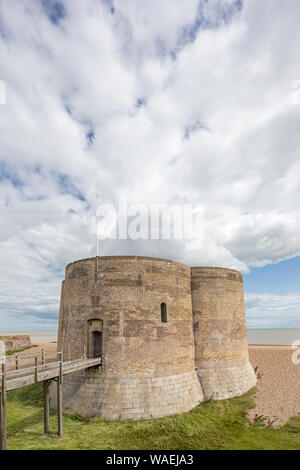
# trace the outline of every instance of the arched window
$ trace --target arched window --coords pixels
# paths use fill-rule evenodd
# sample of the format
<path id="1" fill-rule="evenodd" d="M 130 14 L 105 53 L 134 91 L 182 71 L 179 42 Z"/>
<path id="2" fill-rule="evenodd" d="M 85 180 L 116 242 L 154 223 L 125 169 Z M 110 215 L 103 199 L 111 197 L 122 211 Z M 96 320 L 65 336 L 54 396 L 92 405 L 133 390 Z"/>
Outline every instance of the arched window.
<path id="1" fill-rule="evenodd" d="M 94 331 L 93 334 L 93 355 L 96 359 L 96 357 L 100 357 L 102 353 L 102 333 L 98 331 Z"/>
<path id="2" fill-rule="evenodd" d="M 164 303 L 161 303 L 161 322 L 166 323 L 167 323 L 167 307 L 166 303 L 162 302 Z"/>

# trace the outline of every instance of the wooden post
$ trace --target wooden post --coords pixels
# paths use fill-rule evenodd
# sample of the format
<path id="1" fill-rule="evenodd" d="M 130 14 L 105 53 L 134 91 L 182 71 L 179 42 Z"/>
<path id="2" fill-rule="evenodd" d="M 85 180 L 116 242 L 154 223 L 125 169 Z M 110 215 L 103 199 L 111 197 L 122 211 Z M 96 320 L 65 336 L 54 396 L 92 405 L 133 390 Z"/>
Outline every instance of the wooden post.
<path id="1" fill-rule="evenodd" d="M 60 363 L 59 368 L 59 375 L 57 379 L 57 400 L 58 420 L 58 436 L 61 437 L 63 436 L 63 397 L 62 393 L 63 375 L 63 356 L 61 351 L 59 354 Z"/>
<path id="2" fill-rule="evenodd" d="M 7 444 L 7 440 L 6 419 L 6 369 L 4 361 L 2 364 L 2 378 L 1 387 L 0 408 L 0 450 L 6 450 Z"/>
<path id="3" fill-rule="evenodd" d="M 46 350 L 42 349 L 42 363 L 44 366 L 45 362 L 45 351 Z"/>
<path id="4" fill-rule="evenodd" d="M 44 431 L 45 433 L 49 433 L 49 411 L 50 405 L 49 386 L 49 382 L 50 381 L 46 380 L 43 382 L 44 390 Z"/>
<path id="5" fill-rule="evenodd" d="M 63 370 L 62 366 L 63 362 L 63 353 L 61 352 L 58 353 L 59 363 L 60 363 L 59 366 L 59 376 L 61 380 L 62 383 L 63 380 Z"/>
<path id="6" fill-rule="evenodd" d="M 35 356 L 35 382 L 38 382 L 38 358 L 39 357 Z"/>
<path id="7" fill-rule="evenodd" d="M 19 358 L 18 354 L 16 354 L 15 359 L 15 365 L 17 371 L 19 367 Z"/>

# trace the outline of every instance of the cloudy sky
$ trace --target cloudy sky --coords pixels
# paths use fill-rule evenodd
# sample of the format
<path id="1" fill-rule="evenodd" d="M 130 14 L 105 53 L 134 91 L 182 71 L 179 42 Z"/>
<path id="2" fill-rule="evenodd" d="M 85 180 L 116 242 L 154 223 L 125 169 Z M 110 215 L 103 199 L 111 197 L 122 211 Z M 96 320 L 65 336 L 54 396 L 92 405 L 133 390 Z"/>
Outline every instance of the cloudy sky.
<path id="1" fill-rule="evenodd" d="M 0 104 L 0 330 L 52 330 L 56 328 L 61 284 L 66 263 L 95 255 L 95 202 L 97 193 L 103 202 L 115 204 L 121 194 L 134 203 L 198 203 L 204 206 L 204 239 L 201 246 L 188 247 L 185 241 L 118 240 L 101 242 L 101 254 L 137 254 L 171 258 L 192 265 L 224 266 L 242 270 L 245 282 L 248 327 L 300 327 L 300 196 L 299 191 L 300 169 L 300 57 L 299 0 L 259 0 L 68 0 L 5 0 L 0 3 L 0 79 L 5 85 L 5 103 Z"/>

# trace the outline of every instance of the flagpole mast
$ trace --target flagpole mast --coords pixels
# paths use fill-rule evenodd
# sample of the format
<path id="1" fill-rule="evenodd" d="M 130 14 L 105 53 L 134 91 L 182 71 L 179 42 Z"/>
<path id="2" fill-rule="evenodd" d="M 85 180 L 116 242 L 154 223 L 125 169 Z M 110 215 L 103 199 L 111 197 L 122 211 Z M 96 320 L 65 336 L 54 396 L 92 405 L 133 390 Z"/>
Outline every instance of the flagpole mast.
<path id="1" fill-rule="evenodd" d="M 98 258 L 99 254 L 98 233 L 98 214 L 97 216 L 98 210 L 98 193 L 96 196 L 96 279 L 98 279 Z"/>

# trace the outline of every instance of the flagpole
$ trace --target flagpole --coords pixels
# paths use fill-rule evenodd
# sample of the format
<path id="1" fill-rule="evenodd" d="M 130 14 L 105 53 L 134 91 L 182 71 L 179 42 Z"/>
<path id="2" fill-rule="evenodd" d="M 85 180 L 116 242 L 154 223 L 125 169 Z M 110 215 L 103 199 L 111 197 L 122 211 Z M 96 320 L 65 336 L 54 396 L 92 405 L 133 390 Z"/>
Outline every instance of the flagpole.
<path id="1" fill-rule="evenodd" d="M 98 279 L 98 258 L 99 254 L 98 237 L 98 202 L 98 193 L 96 196 L 96 279 Z"/>

